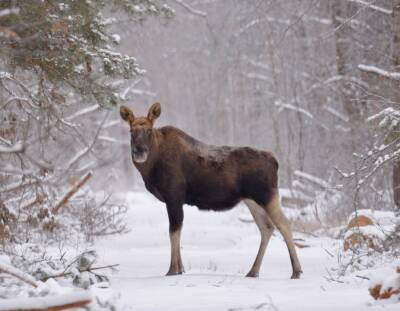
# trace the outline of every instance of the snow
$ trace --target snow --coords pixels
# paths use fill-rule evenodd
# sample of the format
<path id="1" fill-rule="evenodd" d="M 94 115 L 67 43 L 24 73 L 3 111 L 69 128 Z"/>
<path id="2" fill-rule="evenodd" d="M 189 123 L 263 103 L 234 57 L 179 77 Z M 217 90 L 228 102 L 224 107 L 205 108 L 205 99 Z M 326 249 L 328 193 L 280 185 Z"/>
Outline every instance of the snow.
<path id="1" fill-rule="evenodd" d="M 13 8 L 0 10 L 0 17 L 9 16 L 7 15 L 15 14 L 19 14 L 20 9 L 16 7 L 17 8 Z"/>
<path id="2" fill-rule="evenodd" d="M 0 273 L 6 273 L 15 277 L 33 286 L 33 287 L 37 287 L 38 285 L 36 281 L 33 277 L 18 269 L 14 267 L 10 264 L 8 259 L 5 255 L 0 258 Z"/>
<path id="3" fill-rule="evenodd" d="M 91 301 L 91 296 L 90 292 L 80 290 L 61 295 L 40 297 L 24 298 L 4 299 L 0 299 L 0 311 L 19 310 L 17 311 L 29 310 L 48 309 L 54 307 L 62 305 L 66 305 L 81 301 Z"/>
<path id="4" fill-rule="evenodd" d="M 121 39 L 120 35 L 116 34 L 114 34 L 110 37 L 112 37 L 112 41 L 116 44 L 120 44 L 121 40 Z"/>
<path id="5" fill-rule="evenodd" d="M 345 240 L 355 233 L 359 233 L 363 236 L 370 237 L 374 237 L 379 239 L 382 241 L 384 240 L 386 236 L 384 232 L 379 228 L 375 226 L 371 225 L 367 225 L 369 226 L 355 227 L 354 227 L 348 230 L 344 236 Z"/>
<path id="6" fill-rule="evenodd" d="M 137 192 L 121 194 L 129 208 L 127 220 L 131 230 L 127 235 L 109 237 L 98 241 L 96 248 L 100 257 L 107 264 L 120 264 L 118 273 L 110 276 L 112 287 L 121 293 L 121 304 L 126 305 L 126 310 L 300 310 L 366 310 L 370 311 L 382 310 L 382 303 L 373 300 L 368 291 L 369 282 L 354 275 L 343 277 L 340 282 L 329 281 L 327 277 L 337 265 L 337 251 L 341 247 L 339 242 L 328 238 L 317 238 L 295 234 L 296 238 L 303 238 L 310 247 L 298 249 L 304 273 L 299 281 L 289 279 L 291 272 L 290 262 L 286 247 L 278 233 L 273 236 L 267 249 L 259 279 L 248 278 L 244 277 L 254 260 L 259 244 L 259 232 L 254 223 L 243 223 L 238 216 L 247 213 L 245 206 L 239 206 L 232 211 L 220 213 L 198 211 L 196 207 L 186 206 L 182 238 L 182 255 L 186 272 L 182 275 L 165 277 L 169 264 L 170 253 L 168 231 L 168 219 L 165 207 L 148 193 Z M 385 305 L 385 311 L 398 310 L 398 305 Z"/>

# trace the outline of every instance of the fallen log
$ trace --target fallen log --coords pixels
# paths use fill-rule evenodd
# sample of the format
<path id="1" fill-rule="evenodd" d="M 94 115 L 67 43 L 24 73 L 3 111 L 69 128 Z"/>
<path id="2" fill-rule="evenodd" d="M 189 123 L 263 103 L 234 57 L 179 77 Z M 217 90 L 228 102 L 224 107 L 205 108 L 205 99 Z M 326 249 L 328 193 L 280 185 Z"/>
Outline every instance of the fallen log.
<path id="1" fill-rule="evenodd" d="M 91 293 L 87 291 L 78 291 L 76 292 L 68 293 L 68 294 L 52 296 L 36 297 L 21 298 L 5 299 L 0 300 L 0 311 L 56 311 L 72 309 L 82 307 L 92 302 Z"/>

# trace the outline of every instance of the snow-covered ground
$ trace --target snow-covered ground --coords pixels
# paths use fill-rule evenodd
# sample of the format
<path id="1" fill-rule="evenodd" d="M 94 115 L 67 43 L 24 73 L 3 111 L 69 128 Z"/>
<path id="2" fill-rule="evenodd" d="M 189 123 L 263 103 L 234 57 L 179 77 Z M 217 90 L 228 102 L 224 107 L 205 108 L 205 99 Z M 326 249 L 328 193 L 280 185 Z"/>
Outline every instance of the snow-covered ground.
<path id="1" fill-rule="evenodd" d="M 196 207 L 186 206 L 182 240 L 182 255 L 186 273 L 182 275 L 165 277 L 169 264 L 170 255 L 168 231 L 168 221 L 165 206 L 147 193 L 127 193 L 125 197 L 129 210 L 127 217 L 131 230 L 128 234 L 105 238 L 97 243 L 97 249 L 101 258 L 109 264 L 120 263 L 119 272 L 111 276 L 112 287 L 121 293 L 122 304 L 129 310 L 301 310 L 399 310 L 399 305 L 393 304 L 380 305 L 371 298 L 368 292 L 368 281 L 352 275 L 341 279 L 342 283 L 327 280 L 331 268 L 337 267 L 337 257 L 329 254 L 336 254 L 339 246 L 336 241 L 326 238 L 295 235 L 306 239 L 306 243 L 312 247 L 298 249 L 304 273 L 300 280 L 290 280 L 291 268 L 286 247 L 279 234 L 275 233 L 268 247 L 259 278 L 255 279 L 243 277 L 250 269 L 259 246 L 259 233 L 255 224 L 239 221 L 239 215 L 247 212 L 245 206 L 240 206 L 229 212 L 219 213 L 198 211 Z"/>

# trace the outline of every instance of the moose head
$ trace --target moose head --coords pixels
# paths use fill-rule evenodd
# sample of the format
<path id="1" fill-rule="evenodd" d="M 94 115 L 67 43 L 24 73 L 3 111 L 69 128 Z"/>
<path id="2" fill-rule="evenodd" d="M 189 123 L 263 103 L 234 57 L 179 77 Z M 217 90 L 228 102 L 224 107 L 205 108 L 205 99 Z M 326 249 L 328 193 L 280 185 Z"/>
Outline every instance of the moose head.
<path id="1" fill-rule="evenodd" d="M 120 106 L 120 114 L 122 119 L 128 123 L 130 127 L 131 137 L 131 150 L 133 161 L 137 163 L 142 163 L 146 162 L 150 152 L 153 142 L 153 138 L 154 132 L 153 128 L 154 122 L 161 114 L 161 108 L 160 103 L 154 103 L 150 108 L 146 117 L 135 117 L 131 109 L 125 106 Z"/>

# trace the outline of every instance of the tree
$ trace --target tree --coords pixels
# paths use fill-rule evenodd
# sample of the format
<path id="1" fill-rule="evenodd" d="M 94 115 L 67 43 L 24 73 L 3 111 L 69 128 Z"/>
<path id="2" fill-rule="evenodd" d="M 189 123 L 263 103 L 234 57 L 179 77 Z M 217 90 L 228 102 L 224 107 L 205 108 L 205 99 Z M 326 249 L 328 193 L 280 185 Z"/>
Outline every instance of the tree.
<path id="1" fill-rule="evenodd" d="M 393 29 L 393 63 L 395 71 L 400 71 L 400 0 L 393 0 L 393 9 L 392 13 Z M 398 210 L 400 211 L 400 161 L 397 159 L 393 166 L 393 190 L 394 202 Z M 400 92 L 398 87 L 394 87 L 394 98 L 396 103 L 400 106 Z M 400 85 L 400 83 L 397 83 L 397 86 Z"/>
<path id="2" fill-rule="evenodd" d="M 110 159 L 112 155 L 107 137 L 99 138 L 112 125 L 108 120 L 112 106 L 123 100 L 119 92 L 132 85 L 132 79 L 142 73 L 133 57 L 114 51 L 121 38 L 110 31 L 113 24 L 117 19 L 112 16 L 123 16 L 140 23 L 148 16 L 171 16 L 172 12 L 163 2 L 147 0 L 81 1 L 57 1 L 53 0 L 13 1 L 0 2 L 0 116 L 2 120 L 0 134 L 0 238 L 4 243 L 30 240 L 32 232 L 53 232 L 62 227 L 69 230 L 73 227 L 69 221 L 74 219 L 84 229 L 90 219 L 91 233 L 109 234 L 123 229 L 116 217 L 124 210 L 117 206 L 109 206 L 108 201 L 100 208 L 92 198 L 84 197 L 73 204 L 82 207 L 76 210 L 63 207 L 71 204 L 68 193 L 75 193 L 83 185 L 80 181 L 84 178 L 85 182 L 90 178 L 90 170 Z M 91 218 L 86 217 L 83 211 L 90 212 Z M 67 215 L 61 216 L 65 210 Z"/>

